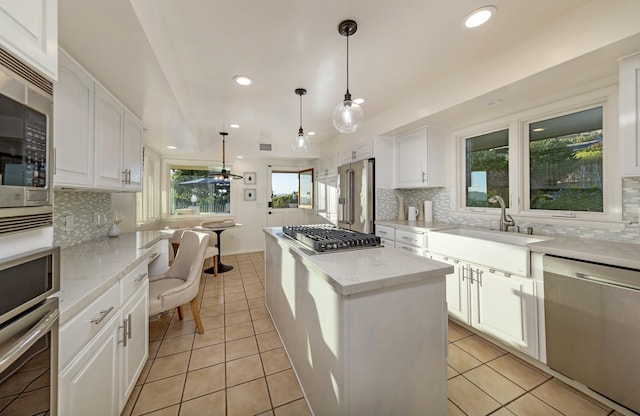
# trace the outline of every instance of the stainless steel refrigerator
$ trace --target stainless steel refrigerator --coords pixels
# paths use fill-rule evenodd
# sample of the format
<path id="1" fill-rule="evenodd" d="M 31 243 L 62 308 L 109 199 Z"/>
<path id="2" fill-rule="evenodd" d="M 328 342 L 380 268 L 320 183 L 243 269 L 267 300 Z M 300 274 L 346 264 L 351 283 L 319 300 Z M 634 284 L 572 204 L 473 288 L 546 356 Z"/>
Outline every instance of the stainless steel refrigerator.
<path id="1" fill-rule="evenodd" d="M 374 158 L 364 160 L 343 165 L 338 168 L 338 226 L 341 227 L 365 233 L 374 233 L 374 213 L 375 209 L 374 200 L 375 191 L 374 172 Z"/>

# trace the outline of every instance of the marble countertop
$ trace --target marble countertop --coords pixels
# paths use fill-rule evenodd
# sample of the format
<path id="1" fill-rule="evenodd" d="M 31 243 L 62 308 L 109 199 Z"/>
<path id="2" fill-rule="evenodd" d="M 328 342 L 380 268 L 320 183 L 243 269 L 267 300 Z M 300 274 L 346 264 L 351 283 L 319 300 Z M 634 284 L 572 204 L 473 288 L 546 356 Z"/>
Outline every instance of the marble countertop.
<path id="1" fill-rule="evenodd" d="M 373 248 L 321 254 L 309 254 L 296 242 L 282 237 L 282 229 L 277 227 L 263 229 L 268 237 L 273 238 L 284 248 L 298 255 L 301 261 L 334 288 L 336 292 L 342 295 L 351 295 L 368 291 L 396 286 L 429 279 L 444 279 L 446 274 L 454 272 L 452 266 L 409 253 L 401 249 L 389 248 Z"/>
<path id="2" fill-rule="evenodd" d="M 433 222 L 415 221 L 401 220 L 376 220 L 375 223 L 377 225 L 389 226 L 394 228 L 417 232 L 422 232 L 434 230 L 453 228 L 458 227 L 454 224 L 441 223 Z"/>
<path id="3" fill-rule="evenodd" d="M 541 253 L 610 265 L 635 269 L 640 270 L 640 244 L 581 238 L 554 237 L 550 239 L 538 242 L 526 244 L 531 251 Z"/>
<path id="4" fill-rule="evenodd" d="M 158 241 L 172 237 L 172 233 L 161 231 L 140 231 L 142 232 L 122 233 L 118 238 L 104 238 L 82 243 L 62 249 L 60 255 L 61 260 L 60 277 L 60 290 L 56 295 L 60 300 L 60 324 L 62 324 L 97 298 L 121 278 L 143 262 L 148 261 L 151 248 Z"/>

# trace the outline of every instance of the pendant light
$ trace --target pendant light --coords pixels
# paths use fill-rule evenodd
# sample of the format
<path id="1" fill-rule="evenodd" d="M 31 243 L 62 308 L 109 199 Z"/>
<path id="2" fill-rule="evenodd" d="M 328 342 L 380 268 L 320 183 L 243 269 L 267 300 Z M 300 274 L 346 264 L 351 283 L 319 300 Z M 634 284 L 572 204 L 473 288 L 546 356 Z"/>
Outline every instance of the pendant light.
<path id="1" fill-rule="evenodd" d="M 225 140 L 227 135 L 228 137 L 228 132 L 221 132 L 219 133 L 222 137 L 222 157 L 223 165 L 221 171 L 213 174 L 212 178 L 216 180 L 220 180 L 229 181 L 235 179 L 242 179 L 243 177 L 239 175 L 234 174 L 227 170 L 225 164 Z"/>
<path id="2" fill-rule="evenodd" d="M 364 117 L 362 108 L 352 100 L 349 88 L 349 36 L 353 35 L 357 30 L 357 23 L 352 20 L 343 20 L 338 26 L 338 33 L 347 38 L 347 86 L 346 93 L 344 97 L 344 101 L 339 104 L 334 111 L 333 116 L 333 123 L 336 129 L 342 133 L 351 133 L 356 131 L 359 127 Z"/>
<path id="3" fill-rule="evenodd" d="M 302 95 L 305 95 L 307 93 L 307 89 L 299 88 L 295 89 L 295 93 L 300 96 L 300 113 L 299 111 L 300 119 L 300 125 L 297 136 L 293 144 L 291 144 L 291 147 L 294 152 L 308 152 L 308 137 L 304 133 L 302 126 Z"/>

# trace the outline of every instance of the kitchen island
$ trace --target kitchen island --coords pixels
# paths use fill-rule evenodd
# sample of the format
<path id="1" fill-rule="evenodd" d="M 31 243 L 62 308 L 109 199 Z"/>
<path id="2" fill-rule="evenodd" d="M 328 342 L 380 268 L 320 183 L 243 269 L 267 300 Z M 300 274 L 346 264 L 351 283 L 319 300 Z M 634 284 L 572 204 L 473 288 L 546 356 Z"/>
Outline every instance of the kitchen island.
<path id="1" fill-rule="evenodd" d="M 454 271 L 451 266 L 407 253 L 399 249 L 368 248 L 315 255 L 282 235 L 281 228 L 265 228 L 265 303 L 293 366 L 310 407 L 315 415 L 445 415 L 447 410 L 446 374 L 447 316 L 445 297 L 445 275 Z"/>

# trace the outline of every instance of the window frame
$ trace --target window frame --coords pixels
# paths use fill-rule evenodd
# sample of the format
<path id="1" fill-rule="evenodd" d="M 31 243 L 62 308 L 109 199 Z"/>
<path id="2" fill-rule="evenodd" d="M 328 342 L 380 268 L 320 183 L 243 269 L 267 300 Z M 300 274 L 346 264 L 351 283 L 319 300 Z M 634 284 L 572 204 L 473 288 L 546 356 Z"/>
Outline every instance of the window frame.
<path id="1" fill-rule="evenodd" d="M 273 189 L 273 174 L 276 173 L 298 174 L 298 184 L 297 188 L 298 196 L 298 205 L 295 207 L 272 207 L 273 195 L 269 190 L 269 208 L 279 210 L 313 209 L 315 205 L 315 169 L 311 167 L 307 168 L 294 167 L 270 166 L 268 173 L 269 174 L 268 185 L 271 190 Z M 310 173 L 311 179 L 311 205 L 300 205 L 300 192 L 301 174 Z"/>
<path id="2" fill-rule="evenodd" d="M 161 173 L 162 177 L 161 184 L 161 203 L 160 212 L 162 218 L 178 218 L 189 217 L 190 215 L 171 215 L 171 194 L 170 190 L 171 184 L 171 171 L 172 167 L 178 168 L 191 169 L 212 170 L 221 168 L 221 162 L 191 159 L 187 160 L 183 159 L 162 159 L 161 164 Z M 243 194 L 237 184 L 241 180 L 231 180 L 230 188 L 231 196 L 229 200 L 230 208 L 229 213 L 208 213 L 192 214 L 190 216 L 205 217 L 230 217 L 235 215 L 234 207 L 238 205 L 238 194 Z M 226 169 L 233 171 L 233 163 L 226 163 Z"/>
<path id="3" fill-rule="evenodd" d="M 593 225 L 611 226 L 613 222 L 622 224 L 622 188 L 618 162 L 619 154 L 618 119 L 618 92 L 617 84 L 533 107 L 529 109 L 501 117 L 459 130 L 453 131 L 451 135 L 455 142 L 455 178 L 456 192 L 452 194 L 451 209 L 452 214 L 467 215 L 493 216 L 499 214 L 499 208 L 466 207 L 466 139 L 504 129 L 509 128 L 509 198 L 511 203 L 507 210 L 511 215 L 527 220 L 543 220 L 548 223 L 580 224 Z M 530 179 L 529 152 L 529 124 L 543 120 L 577 112 L 599 106 L 603 107 L 603 212 L 539 210 L 529 208 Z"/>

